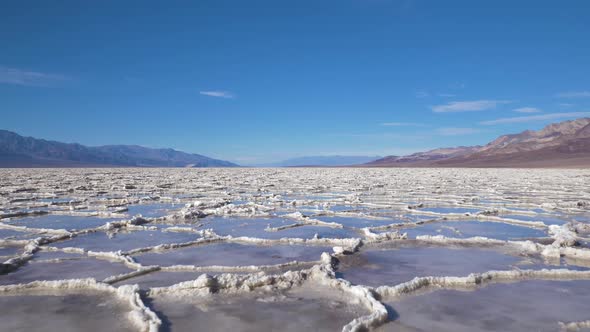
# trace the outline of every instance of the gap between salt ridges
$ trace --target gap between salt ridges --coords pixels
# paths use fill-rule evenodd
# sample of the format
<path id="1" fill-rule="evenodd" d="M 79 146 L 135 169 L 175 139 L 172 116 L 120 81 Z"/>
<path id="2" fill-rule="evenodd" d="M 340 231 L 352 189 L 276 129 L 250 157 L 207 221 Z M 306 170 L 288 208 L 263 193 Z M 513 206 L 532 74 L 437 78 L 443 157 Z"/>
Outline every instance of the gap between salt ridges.
<path id="1" fill-rule="evenodd" d="M 191 270 L 195 271 L 212 270 L 238 271 L 242 272 L 271 270 L 289 266 L 309 265 L 315 262 L 291 262 L 283 264 L 262 266 L 228 267 L 213 266 L 209 267 L 203 267 L 187 265 L 170 267 L 148 266 L 143 266 L 135 261 L 131 255 L 145 252 L 167 250 L 191 246 L 203 245 L 222 242 L 229 243 L 241 243 L 261 245 L 292 244 L 317 245 L 334 245 L 333 251 L 339 254 L 347 252 L 355 252 L 362 244 L 362 240 L 355 238 L 340 239 L 320 238 L 305 239 L 295 238 L 285 238 L 272 240 L 246 237 L 219 236 L 211 230 L 201 230 L 197 231 L 192 229 L 176 228 L 175 231 L 190 231 L 204 237 L 196 240 L 183 243 L 164 244 L 148 247 L 138 248 L 125 252 L 120 251 L 114 252 L 104 252 L 88 251 L 82 248 L 71 247 L 59 248 L 47 245 L 54 242 L 66 240 L 72 237 L 91 232 L 117 229 L 121 228 L 142 229 L 152 229 L 142 225 L 150 222 L 140 217 L 135 217 L 130 220 L 117 222 L 111 222 L 99 227 L 70 233 L 66 231 L 65 234 L 48 238 L 40 238 L 30 241 L 24 240 L 18 243 L 25 245 L 25 252 L 19 256 L 4 262 L 2 271 L 6 273 L 14 270 L 33 258 L 33 254 L 39 250 L 56 251 L 79 254 L 100 259 L 120 262 L 135 270 L 129 273 L 105 279 L 110 282 L 115 282 L 159 270 Z"/>
<path id="2" fill-rule="evenodd" d="M 221 199 L 206 203 L 198 201 L 186 204 L 180 211 L 160 218 L 153 218 L 149 220 L 140 217 L 138 218 L 141 223 L 127 222 L 125 226 L 129 229 L 133 229 L 133 225 L 139 225 L 143 223 L 158 222 L 166 222 L 197 218 L 201 218 L 213 215 L 221 216 L 274 217 L 290 218 L 298 221 L 298 223 L 274 228 L 268 227 L 266 231 L 277 231 L 307 225 L 321 226 L 339 228 L 343 228 L 342 224 L 314 219 L 297 212 L 279 216 L 268 213 L 275 208 L 249 202 L 249 203 L 238 205 L 231 204 L 229 200 L 225 199 Z M 498 217 L 493 214 L 498 214 L 498 210 L 488 211 L 482 211 L 474 215 L 468 214 L 445 214 L 433 212 L 416 210 L 417 207 L 423 207 L 423 203 L 417 206 L 407 206 L 407 211 L 411 213 L 428 215 L 441 216 L 440 219 L 406 224 L 407 227 L 414 227 L 423 223 L 437 221 L 470 219 L 474 218 L 487 221 L 498 222 L 521 225 L 536 228 L 544 228 L 548 227 L 542 222 L 526 221 Z M 372 230 L 378 230 L 401 227 L 401 223 L 394 224 L 370 228 Z M 354 204 L 363 204 L 358 196 L 341 200 L 347 203 Z M 370 216 L 363 213 L 355 213 L 341 212 L 347 216 L 365 217 Z M 89 229 L 76 232 L 80 233 L 104 230 L 105 227 L 100 227 L 96 229 Z M 324 211 L 317 214 L 339 215 L 339 212 Z M 115 222 L 107 224 L 114 228 L 123 227 Z M 97 215 L 94 211 L 86 215 Z M 124 200 L 121 204 L 126 204 L 130 202 Z M 58 230 L 54 232 L 68 232 L 64 230 Z M 115 216 L 111 213 L 103 216 Z"/>
<path id="3" fill-rule="evenodd" d="M 205 274 L 194 280 L 183 282 L 166 287 L 159 287 L 151 288 L 148 292 L 148 296 L 156 296 L 165 294 L 169 296 L 179 295 L 208 296 L 213 293 L 236 294 L 253 291 L 258 289 L 270 291 L 288 290 L 305 282 L 314 282 L 322 286 L 327 286 L 331 288 L 354 296 L 357 302 L 363 305 L 369 310 L 369 314 L 356 318 L 343 327 L 342 331 L 346 332 L 370 330 L 387 322 L 388 318 L 388 312 L 385 306 L 375 298 L 374 294 L 367 286 L 353 285 L 349 282 L 335 277 L 334 266 L 337 260 L 334 256 L 324 252 L 321 256 L 321 263 L 307 270 L 290 271 L 277 275 L 253 274 L 246 275 L 224 274 L 213 276 Z"/>
<path id="4" fill-rule="evenodd" d="M 539 270 L 515 270 L 489 271 L 482 273 L 472 273 L 465 277 L 445 276 L 435 276 L 417 277 L 409 281 L 398 284 L 394 286 L 379 286 L 374 289 L 381 299 L 393 298 L 410 295 L 425 291 L 443 289 L 472 289 L 490 283 L 503 283 L 524 281 L 531 280 L 590 280 L 590 271 L 586 271 L 563 269 L 543 269 Z"/>
<path id="5" fill-rule="evenodd" d="M 432 219 L 437 221 L 454 220 L 481 220 L 491 222 L 496 222 L 517 225 L 543 229 L 548 227 L 545 223 L 540 221 L 528 221 L 509 218 L 501 217 L 498 216 L 500 210 L 485 210 L 475 213 L 465 212 L 467 213 L 442 213 L 430 211 L 424 211 L 408 206 L 407 210 L 406 212 L 411 214 L 428 216 L 439 217 L 436 219 Z"/>
<path id="6" fill-rule="evenodd" d="M 42 210 L 22 211 L 11 213 L 4 213 L 0 214 L 0 220 L 4 219 L 17 218 L 48 215 L 49 214 L 54 215 L 73 216 L 88 217 L 111 218 L 124 218 L 128 216 L 120 212 L 123 212 L 127 210 L 122 209 L 118 211 L 82 211 L 70 210 L 72 211 L 64 210 Z"/>
<path id="7" fill-rule="evenodd" d="M 230 242 L 263 245 L 286 244 L 325 245 L 334 245 L 337 252 L 356 251 L 362 243 L 360 239 L 353 238 L 343 239 L 314 238 L 310 239 L 290 238 L 285 238 L 273 240 L 245 237 L 219 236 L 211 230 L 193 231 L 191 231 L 204 237 L 197 240 L 183 243 L 165 244 L 149 247 L 135 249 L 124 253 L 120 252 L 99 252 L 89 251 L 79 248 L 65 248 L 61 249 L 45 246 L 46 250 L 73 252 L 99 258 L 109 259 L 122 262 L 129 267 L 140 270 L 142 266 L 129 255 L 149 251 L 173 249 L 219 242 Z M 121 229 L 137 230 L 156 229 L 145 225 L 157 219 L 150 220 L 137 216 L 129 220 L 114 222 L 107 222 L 104 226 L 72 232 L 64 230 L 52 230 L 48 233 L 60 234 L 49 237 L 41 237 L 31 240 L 6 241 L 11 244 L 24 246 L 23 253 L 4 262 L 0 265 L 0 273 L 7 273 L 15 270 L 33 258 L 33 254 L 40 249 L 40 245 L 45 245 L 64 240 L 80 235 L 100 231 L 111 231 Z M 8 227 L 6 228 L 22 231 L 44 232 L 44 229 L 34 229 L 20 226 Z M 186 231 L 187 229 L 177 227 L 172 231 Z"/>
<path id="8" fill-rule="evenodd" d="M 112 259 L 122 262 L 128 266 L 139 270 L 143 267 L 133 260 L 131 255 L 143 252 L 165 250 L 212 243 L 217 242 L 230 242 L 263 245 L 285 244 L 334 245 L 334 252 L 338 254 L 351 252 L 355 252 L 363 243 L 360 239 L 352 238 L 340 239 L 314 238 L 310 239 L 290 238 L 274 239 L 274 240 L 245 237 L 217 236 L 212 230 L 195 230 L 176 227 L 173 231 L 181 231 L 190 230 L 205 237 L 197 240 L 183 243 L 165 244 L 149 247 L 135 249 L 124 253 L 118 252 L 87 252 L 83 249 L 73 248 L 64 249 L 100 258 Z M 519 246 L 529 252 L 540 253 L 544 256 L 551 257 L 567 256 L 574 258 L 589 259 L 590 255 L 587 250 L 566 247 L 575 245 L 576 239 L 575 229 L 568 225 L 560 226 L 552 225 L 548 228 L 555 238 L 555 242 L 549 246 L 527 241 L 504 241 L 485 238 L 481 237 L 464 239 L 447 238 L 440 236 L 420 236 L 416 239 L 423 242 L 450 243 L 455 244 L 468 243 L 472 244 L 476 243 Z M 26 243 L 24 253 L 1 264 L 3 273 L 14 270 L 31 259 L 40 246 L 90 232 L 123 228 L 136 229 L 153 229 L 143 225 L 152 222 L 139 216 L 137 216 L 129 220 L 117 222 L 110 222 L 94 229 L 89 229 L 71 233 L 60 229 L 54 232 L 65 234 L 54 236 L 50 238 L 38 238 Z M 370 227 L 361 229 L 367 242 L 375 242 L 406 239 L 406 234 L 400 234 L 396 232 L 380 233 L 373 233 Z M 306 218 L 299 213 L 294 216 L 300 218 Z M 26 228 L 19 227 L 19 230 L 26 230 Z M 18 243 L 24 244 L 24 240 Z"/>
<path id="9" fill-rule="evenodd" d="M 524 241 L 508 241 L 492 239 L 485 237 L 457 238 L 452 238 L 439 235 L 434 236 L 430 235 L 422 235 L 416 237 L 416 241 L 424 243 L 431 243 L 441 245 L 486 245 L 503 246 L 521 251 L 530 254 L 539 254 L 548 258 L 558 258 L 562 256 L 575 259 L 590 260 L 590 249 L 576 247 L 578 238 L 574 228 L 569 224 L 560 226 L 552 225 L 550 228 L 550 233 L 554 241 L 550 244 L 546 245 L 528 240 Z"/>
<path id="10" fill-rule="evenodd" d="M 98 282 L 94 279 L 75 279 L 51 281 L 35 281 L 25 284 L 21 284 L 0 286 L 0 296 L 19 294 L 19 292 L 32 292 L 45 290 L 71 292 L 97 291 L 114 296 L 120 301 L 125 303 L 129 306 L 131 310 L 128 314 L 129 321 L 141 332 L 157 332 L 161 325 L 161 321 L 157 315 L 147 306 L 143 302 L 137 285 L 125 285 L 116 288 L 105 283 Z"/>

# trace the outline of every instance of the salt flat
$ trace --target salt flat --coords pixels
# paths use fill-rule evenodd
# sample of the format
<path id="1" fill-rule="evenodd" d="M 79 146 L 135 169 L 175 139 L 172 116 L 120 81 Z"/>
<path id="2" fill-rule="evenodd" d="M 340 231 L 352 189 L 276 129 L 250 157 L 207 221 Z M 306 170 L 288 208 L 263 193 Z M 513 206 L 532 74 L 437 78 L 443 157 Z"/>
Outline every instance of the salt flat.
<path id="1" fill-rule="evenodd" d="M 584 310 L 551 310 L 556 294 L 567 290 L 568 304 L 577 309 L 583 301 L 590 274 L 590 170 L 512 169 L 379 169 L 321 168 L 274 169 L 102 169 L 1 169 L 0 178 L 0 308 L 19 307 L 11 311 L 10 324 L 0 326 L 0 330 L 39 330 L 66 309 L 68 320 L 60 323 L 61 329 L 99 331 L 115 328 L 142 331 L 181 331 L 190 326 L 205 331 L 229 329 L 247 331 L 280 329 L 329 331 L 394 330 L 486 330 L 503 329 L 576 330 L 590 327 L 590 314 L 584 316 Z M 469 323 L 479 307 L 495 314 L 477 326 Z M 87 299 L 103 304 L 97 310 L 77 304 Z M 449 308 L 467 305 L 474 311 L 461 314 Z M 33 310 L 39 319 L 29 320 Z"/>

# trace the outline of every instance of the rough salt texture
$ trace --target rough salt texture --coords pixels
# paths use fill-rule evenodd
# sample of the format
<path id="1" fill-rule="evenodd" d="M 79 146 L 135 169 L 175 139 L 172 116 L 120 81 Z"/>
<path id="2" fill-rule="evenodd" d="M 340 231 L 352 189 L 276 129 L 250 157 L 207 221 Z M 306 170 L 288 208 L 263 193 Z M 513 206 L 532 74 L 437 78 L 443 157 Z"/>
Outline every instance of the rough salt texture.
<path id="1" fill-rule="evenodd" d="M 312 289 L 320 310 L 334 310 L 338 322 L 353 313 L 356 317 L 341 325 L 342 331 L 359 331 L 395 327 L 396 313 L 396 299 L 430 295 L 436 290 L 461 290 L 476 295 L 478 289 L 494 283 L 495 287 L 518 287 L 534 280 L 553 280 L 557 284 L 573 280 L 590 280 L 590 190 L 590 170 L 430 169 L 136 169 L 0 170 L 0 302 L 4 296 L 99 293 L 121 304 L 129 323 L 139 331 L 175 330 L 167 325 L 168 309 L 154 310 L 164 297 L 178 297 L 198 303 L 235 298 L 240 303 L 254 294 L 264 301 L 276 301 L 276 308 L 296 308 L 287 294 L 303 294 L 303 289 Z M 588 317 L 566 316 L 547 325 L 547 330 L 588 328 Z M 287 329 L 334 329 L 306 318 L 303 310 Z M 217 315 L 209 329 L 223 329 Z M 268 321 L 257 329 L 276 325 L 277 321 Z M 237 307 L 220 305 L 221 310 L 241 310 Z M 246 307 L 236 317 L 249 317 Z M 445 265 L 436 267 L 436 254 Z M 139 288 L 147 280 L 153 287 Z M 437 271 L 450 275 L 428 275 Z M 375 254 L 375 248 L 389 248 Z M 210 315 L 201 309 L 198 315 Z"/>

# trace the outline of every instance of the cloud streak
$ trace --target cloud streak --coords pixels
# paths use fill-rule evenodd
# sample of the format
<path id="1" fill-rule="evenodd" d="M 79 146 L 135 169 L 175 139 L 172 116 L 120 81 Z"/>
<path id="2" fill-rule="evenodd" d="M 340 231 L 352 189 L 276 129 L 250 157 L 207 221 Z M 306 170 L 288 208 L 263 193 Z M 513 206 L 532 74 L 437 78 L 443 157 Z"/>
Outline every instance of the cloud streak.
<path id="1" fill-rule="evenodd" d="M 437 96 L 442 97 L 448 98 L 453 97 L 455 97 L 455 94 L 445 93 L 438 93 Z"/>
<path id="2" fill-rule="evenodd" d="M 38 87 L 51 87 L 68 80 L 66 76 L 61 75 L 44 73 L 0 66 L 0 83 L 14 85 Z"/>
<path id="3" fill-rule="evenodd" d="M 538 113 L 543 112 L 539 109 L 534 107 L 521 107 L 523 108 L 518 108 L 513 110 L 514 112 L 523 113 Z"/>
<path id="4" fill-rule="evenodd" d="M 450 127 L 446 128 L 440 128 L 436 129 L 436 133 L 443 136 L 453 136 L 468 135 L 475 134 L 481 132 L 481 130 L 473 128 L 465 128 Z"/>
<path id="5" fill-rule="evenodd" d="M 556 97 L 561 98 L 590 98 L 590 91 L 571 91 L 569 92 L 564 92 L 556 94 Z"/>
<path id="6" fill-rule="evenodd" d="M 402 127 L 424 127 L 428 125 L 422 123 L 406 122 L 388 122 L 380 124 L 383 126 Z"/>
<path id="7" fill-rule="evenodd" d="M 569 112 L 567 113 L 552 113 L 540 115 L 504 118 L 480 122 L 481 125 L 492 125 L 503 124 L 522 123 L 538 121 L 549 120 L 561 119 L 568 118 L 574 118 L 585 117 L 590 116 L 590 112 Z"/>
<path id="8" fill-rule="evenodd" d="M 478 100 L 474 101 L 456 101 L 441 105 L 431 106 L 433 112 L 438 113 L 466 112 L 487 110 L 496 108 L 498 104 L 503 104 L 510 103 L 510 101 L 504 100 Z"/>
<path id="9" fill-rule="evenodd" d="M 235 98 L 234 94 L 228 91 L 200 91 L 198 92 L 202 95 L 213 97 L 222 98 L 231 99 Z"/>

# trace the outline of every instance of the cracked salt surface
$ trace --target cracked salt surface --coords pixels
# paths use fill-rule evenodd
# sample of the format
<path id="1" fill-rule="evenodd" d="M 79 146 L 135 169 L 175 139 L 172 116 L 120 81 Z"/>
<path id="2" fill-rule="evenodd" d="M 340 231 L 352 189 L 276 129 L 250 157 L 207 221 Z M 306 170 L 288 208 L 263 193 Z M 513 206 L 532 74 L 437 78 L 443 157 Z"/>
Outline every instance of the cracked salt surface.
<path id="1" fill-rule="evenodd" d="M 181 331 L 189 329 L 254 331 L 267 330 L 340 330 L 344 331 L 385 330 L 574 330 L 590 327 L 590 317 L 583 302 L 590 282 L 590 170 L 432 169 L 299 169 L 13 169 L 0 171 L 0 312 L 14 312 L 0 330 L 88 330 Z M 554 303 L 564 296 L 564 309 Z M 538 313 L 524 304 L 532 304 L 540 309 Z M 452 311 L 465 306 L 465 312 Z"/>

